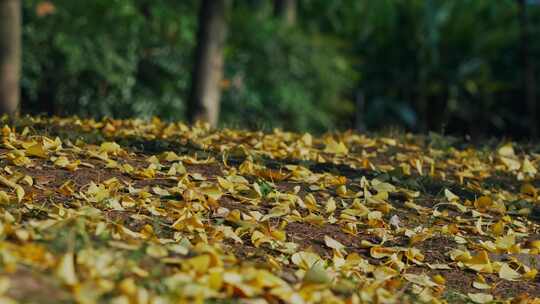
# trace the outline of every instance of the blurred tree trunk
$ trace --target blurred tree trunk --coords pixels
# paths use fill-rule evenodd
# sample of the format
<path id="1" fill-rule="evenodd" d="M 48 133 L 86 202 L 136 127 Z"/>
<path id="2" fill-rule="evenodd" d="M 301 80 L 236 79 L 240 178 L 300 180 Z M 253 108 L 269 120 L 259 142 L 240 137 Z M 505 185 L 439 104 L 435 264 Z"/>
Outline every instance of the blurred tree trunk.
<path id="1" fill-rule="evenodd" d="M 356 93 L 355 116 L 354 122 L 356 131 L 361 132 L 365 132 L 366 130 L 366 126 L 364 117 L 365 107 L 365 95 L 363 91 L 364 90 L 358 89 Z"/>
<path id="2" fill-rule="evenodd" d="M 199 13 L 199 26 L 197 36 L 197 44 L 195 58 L 195 62 L 192 74 L 192 80 L 190 96 L 188 107 L 188 119 L 192 122 L 199 120 L 209 122 L 212 126 L 216 126 L 219 120 L 221 88 L 220 87 L 223 75 L 223 52 L 226 35 L 226 13 L 228 6 L 228 0 L 203 0 Z"/>
<path id="3" fill-rule="evenodd" d="M 527 6 L 527 0 L 517 0 L 519 8 L 519 15 L 521 31 L 521 59 L 523 66 L 523 80 L 524 92 L 527 110 L 529 114 L 530 132 L 531 137 L 536 138 L 538 137 L 538 129 L 536 95 L 536 82 L 533 62 L 530 55 L 530 33 Z"/>
<path id="4" fill-rule="evenodd" d="M 281 17 L 286 24 L 290 26 L 294 25 L 296 22 L 296 0 L 274 0 L 274 12 L 276 16 Z"/>
<path id="5" fill-rule="evenodd" d="M 17 115 L 20 96 L 20 88 L 19 86 L 21 70 L 21 6 L 20 0 L 0 0 L 0 114 L 7 114 L 11 116 Z"/>

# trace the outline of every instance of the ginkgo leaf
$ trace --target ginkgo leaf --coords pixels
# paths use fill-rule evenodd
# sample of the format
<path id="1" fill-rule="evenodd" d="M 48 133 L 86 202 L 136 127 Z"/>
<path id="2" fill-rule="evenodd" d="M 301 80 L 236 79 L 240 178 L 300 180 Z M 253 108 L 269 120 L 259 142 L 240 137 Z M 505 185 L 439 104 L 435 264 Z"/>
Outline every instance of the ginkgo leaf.
<path id="1" fill-rule="evenodd" d="M 74 185 L 73 181 L 69 180 L 65 182 L 58 188 L 58 192 L 66 196 L 69 196 L 73 194 L 74 192 L 74 188 L 73 190 Z"/>
<path id="2" fill-rule="evenodd" d="M 92 182 L 91 182 L 86 192 L 90 197 L 92 202 L 101 202 L 106 199 L 110 197 L 110 191 L 102 184 L 98 185 Z"/>
<path id="3" fill-rule="evenodd" d="M 452 269 L 449 265 L 445 264 L 432 264 L 426 263 L 426 264 L 430 269 L 447 270 Z"/>
<path id="4" fill-rule="evenodd" d="M 487 196 L 483 196 L 474 201 L 474 205 L 477 209 L 481 210 L 485 210 L 488 208 L 492 206 L 493 202 L 491 198 Z"/>
<path id="5" fill-rule="evenodd" d="M 0 191 L 0 204 L 5 204 L 9 203 L 11 199 L 10 199 L 9 195 L 5 192 L 4 191 Z"/>
<path id="6" fill-rule="evenodd" d="M 479 293 L 468 293 L 469 298 L 475 303 L 482 304 L 488 303 L 492 302 L 494 298 L 493 297 L 491 294 Z"/>
<path id="7" fill-rule="evenodd" d="M 326 284 L 330 282 L 331 280 L 330 276 L 328 274 L 323 266 L 320 262 L 316 262 L 307 270 L 303 278 L 304 282 L 308 283 L 317 284 Z"/>
<path id="8" fill-rule="evenodd" d="M 533 185 L 529 183 L 526 183 L 521 186 L 520 191 L 522 193 L 530 196 L 536 198 L 537 196 L 537 190 Z"/>
<path id="9" fill-rule="evenodd" d="M 501 267 L 498 273 L 499 277 L 503 279 L 511 281 L 515 281 L 519 279 L 521 276 L 518 272 L 513 269 L 506 263 L 502 263 Z"/>
<path id="10" fill-rule="evenodd" d="M 519 169 L 521 166 L 520 162 L 517 160 L 512 158 L 502 157 L 501 160 L 508 168 L 510 171 L 514 171 Z"/>
<path id="11" fill-rule="evenodd" d="M 476 278 L 473 282 L 473 284 L 472 284 L 474 288 L 482 290 L 491 289 L 492 287 L 487 283 L 485 278 L 482 275 L 478 274 Z"/>
<path id="12" fill-rule="evenodd" d="M 156 194 L 162 196 L 169 196 L 170 194 L 171 193 L 167 190 L 157 186 L 156 187 L 152 187 L 152 191 Z"/>
<path id="13" fill-rule="evenodd" d="M 461 200 L 460 199 L 460 198 L 449 190 L 447 189 L 445 189 L 444 192 L 445 196 L 449 202 L 453 202 Z"/>
<path id="14" fill-rule="evenodd" d="M 57 277 L 64 283 L 71 286 L 78 283 L 78 279 L 75 271 L 74 256 L 73 252 L 68 252 L 61 257 L 55 272 Z"/>
<path id="15" fill-rule="evenodd" d="M 397 252 L 396 249 L 383 247 L 375 246 L 370 249 L 370 254 L 373 258 L 380 259 L 391 256 Z"/>
<path id="16" fill-rule="evenodd" d="M 394 302 L 406 297 L 433 303 L 449 300 L 446 296 L 456 288 L 446 274 L 470 276 L 463 288 L 474 290 L 460 300 L 479 303 L 512 300 L 496 289 L 506 280 L 517 281 L 529 290 L 538 278 L 535 259 L 540 252 L 535 216 L 538 196 L 535 182 L 540 155 L 515 143 L 497 149 L 455 146 L 443 151 L 413 136 L 385 138 L 352 132 L 335 133 L 321 137 L 277 130 L 272 132 L 211 129 L 208 124 L 187 125 L 154 119 L 138 120 L 59 118 L 31 118 L 20 127 L 2 127 L 4 164 L 0 178 L 0 244 L 4 277 L 0 274 L 0 294 L 22 288 L 12 277 L 24 276 L 26 271 L 65 285 L 63 294 L 77 302 L 162 302 L 171 298 L 183 303 L 236 299 L 246 302 L 261 301 L 287 303 L 336 302 Z M 89 131 L 101 136 L 82 136 L 74 141 L 43 136 L 39 128 L 33 128 L 33 122 L 76 133 Z M 3 277 L 9 278 L 10 288 L 3 286 Z M 177 151 L 162 152 L 164 147 Z"/>
<path id="17" fill-rule="evenodd" d="M 321 259 L 317 254 L 310 252 L 302 251 L 296 253 L 292 255 L 291 260 L 293 263 L 301 268 L 306 270 L 310 268 L 316 263 L 322 260 Z"/>
<path id="18" fill-rule="evenodd" d="M 498 221 L 498 222 L 494 224 L 491 226 L 491 230 L 493 234 L 493 235 L 498 236 L 502 235 L 504 233 L 505 223 L 502 221 Z"/>
<path id="19" fill-rule="evenodd" d="M 261 232 L 257 230 L 256 230 L 252 233 L 251 240 L 251 241 L 255 247 L 259 247 L 261 244 L 265 243 L 270 242 L 270 239 L 265 235 Z"/>
<path id="20" fill-rule="evenodd" d="M 403 276 L 407 281 L 420 285 L 420 286 L 431 287 L 437 286 L 437 283 L 433 282 L 431 278 L 425 274 L 423 274 L 419 275 L 415 274 L 408 273 L 403 275 Z"/>
<path id="21" fill-rule="evenodd" d="M 146 249 L 146 253 L 150 256 L 156 258 L 162 258 L 167 256 L 169 254 L 168 253 L 167 249 L 162 246 L 161 246 L 154 244 L 150 244 Z"/>
<path id="22" fill-rule="evenodd" d="M 54 160 L 54 164 L 57 166 L 61 167 L 65 167 L 70 164 L 70 163 L 67 157 L 63 156 L 60 156 Z"/>
<path id="23" fill-rule="evenodd" d="M 0 183 L 1 183 L 15 190 L 17 196 L 18 202 L 21 202 L 25 195 L 25 192 L 23 188 L 19 185 L 15 183 L 0 175 Z"/>
<path id="24" fill-rule="evenodd" d="M 379 266 L 381 267 L 377 267 L 373 273 L 375 280 L 380 281 L 385 281 L 391 278 L 395 277 L 399 275 L 399 272 L 396 270 L 386 266 Z"/>
<path id="25" fill-rule="evenodd" d="M 325 234 L 324 240 L 327 247 L 334 249 L 339 252 L 343 252 L 346 247 L 342 244 L 336 240 L 326 235 Z"/>
<path id="26" fill-rule="evenodd" d="M 463 263 L 468 267 L 479 272 L 490 273 L 494 272 L 493 271 L 493 267 L 488 255 L 489 254 L 485 251 L 480 251 L 479 253 Z"/>
<path id="27" fill-rule="evenodd" d="M 325 212 L 327 213 L 331 213 L 335 211 L 336 209 L 336 204 L 335 200 L 331 197 L 326 201 L 325 208 Z"/>
<path id="28" fill-rule="evenodd" d="M 311 224 L 321 226 L 325 224 L 325 218 L 324 218 L 321 216 L 312 213 L 307 216 L 303 218 L 303 221 Z"/>
<path id="29" fill-rule="evenodd" d="M 501 237 L 496 238 L 495 243 L 496 247 L 501 250 L 506 251 L 516 244 L 515 234 L 508 234 L 508 235 Z"/>
<path id="30" fill-rule="evenodd" d="M 521 171 L 525 174 L 531 177 L 534 177 L 537 173 L 538 172 L 534 164 L 526 157 L 523 161 L 523 163 L 521 167 Z"/>
<path id="31" fill-rule="evenodd" d="M 514 150 L 513 145 L 510 143 L 504 145 L 498 149 L 498 154 L 501 156 L 510 157 L 514 157 L 516 156 Z"/>
<path id="32" fill-rule="evenodd" d="M 18 202 L 21 202 L 23 199 L 25 195 L 25 192 L 23 188 L 22 187 L 17 185 L 17 187 L 15 187 L 16 194 L 17 196 Z"/>
<path id="33" fill-rule="evenodd" d="M 211 263 L 211 259 L 209 255 L 205 254 L 204 254 L 186 260 L 185 263 L 187 266 L 194 270 L 198 273 L 202 273 L 206 272 L 209 268 Z"/>
<path id="34" fill-rule="evenodd" d="M 326 146 L 324 150 L 325 153 L 336 154 L 340 155 L 341 154 L 347 154 L 348 150 L 344 143 L 335 141 L 333 138 L 329 137 L 325 142 Z"/>
<path id="35" fill-rule="evenodd" d="M 39 143 L 35 143 L 27 148 L 25 151 L 26 155 L 30 156 L 34 156 L 42 158 L 47 158 L 48 156 L 48 154 L 43 145 Z"/>
<path id="36" fill-rule="evenodd" d="M 396 187 L 389 183 L 378 181 L 380 180 L 374 179 L 370 182 L 372 183 L 373 190 L 374 189 L 378 192 L 388 192 L 386 193 L 394 192 L 396 191 Z"/>
<path id="37" fill-rule="evenodd" d="M 537 277 L 538 271 L 537 269 L 532 269 L 526 272 L 522 275 L 522 278 L 526 280 L 533 280 Z"/>
<path id="38" fill-rule="evenodd" d="M 100 151 L 102 152 L 116 154 L 122 151 L 122 150 L 121 146 L 114 142 L 103 142 L 100 146 Z"/>
<path id="39" fill-rule="evenodd" d="M 436 275 L 432 277 L 434 278 L 432 278 L 434 282 L 440 285 L 444 285 L 446 282 L 446 280 L 442 275 L 438 274 Z"/>

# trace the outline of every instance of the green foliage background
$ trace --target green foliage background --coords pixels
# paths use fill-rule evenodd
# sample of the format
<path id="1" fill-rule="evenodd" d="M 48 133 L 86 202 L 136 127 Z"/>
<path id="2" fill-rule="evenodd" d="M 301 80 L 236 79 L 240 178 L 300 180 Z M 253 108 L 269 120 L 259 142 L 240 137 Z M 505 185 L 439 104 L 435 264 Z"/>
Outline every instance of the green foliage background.
<path id="1" fill-rule="evenodd" d="M 291 130 L 320 131 L 353 127 L 356 95 L 365 94 L 364 123 L 373 131 L 392 124 L 413 131 L 433 130 L 442 132 L 524 136 L 533 122 L 527 120 L 522 88 L 518 12 L 515 0 L 331 0 L 300 0 L 297 25 L 289 28 L 273 16 L 270 0 L 235 1 L 230 15 L 221 121 L 225 125 L 259 128 L 281 127 Z M 35 113 L 90 116 L 141 117 L 159 116 L 165 119 L 183 119 L 194 54 L 198 1 L 136 0 L 101 0 L 87 1 L 55 0 L 56 13 L 42 17 L 36 16 L 36 6 L 41 0 L 24 1 L 23 110 Z M 531 55 L 540 67 L 540 5 L 530 5 L 531 25 Z"/>

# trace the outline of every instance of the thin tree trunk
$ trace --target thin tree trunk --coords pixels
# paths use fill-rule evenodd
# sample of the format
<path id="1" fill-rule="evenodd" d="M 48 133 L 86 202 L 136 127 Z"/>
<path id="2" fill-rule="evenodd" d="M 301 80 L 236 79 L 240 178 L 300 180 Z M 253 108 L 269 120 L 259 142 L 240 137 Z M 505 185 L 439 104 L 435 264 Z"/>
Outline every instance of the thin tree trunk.
<path id="1" fill-rule="evenodd" d="M 534 66 L 530 54 L 530 35 L 529 24 L 526 0 L 518 0 L 519 9 L 520 13 L 519 14 L 521 30 L 521 53 L 523 68 L 523 82 L 527 110 L 529 114 L 529 120 L 531 131 L 530 130 L 531 137 L 536 138 L 538 137 L 539 133 L 537 117 L 536 92 L 536 80 Z"/>
<path id="2" fill-rule="evenodd" d="M 358 89 L 356 93 L 355 117 L 354 122 L 355 120 L 355 129 L 359 132 L 365 132 L 366 130 L 366 125 L 364 120 L 365 104 L 365 95 L 363 90 L 359 89 Z"/>
<path id="3" fill-rule="evenodd" d="M 295 24 L 296 22 L 296 16 L 297 12 L 296 7 L 296 0 L 274 0 L 274 9 L 275 15 L 282 18 L 287 25 L 291 26 Z"/>
<path id="4" fill-rule="evenodd" d="M 0 114 L 7 114 L 11 116 L 17 115 L 20 96 L 20 88 L 19 86 L 21 70 L 21 6 L 20 0 L 0 0 Z"/>
<path id="5" fill-rule="evenodd" d="M 195 63 L 192 75 L 192 81 L 191 90 L 188 108 L 188 119 L 192 122 L 199 120 L 207 122 L 214 126 L 218 123 L 220 108 L 220 99 L 221 91 L 220 87 L 223 75 L 223 52 L 226 35 L 226 13 L 228 6 L 228 0 L 203 0 L 200 10 L 199 17 L 199 27 L 197 36 L 198 42 L 197 42 Z"/>

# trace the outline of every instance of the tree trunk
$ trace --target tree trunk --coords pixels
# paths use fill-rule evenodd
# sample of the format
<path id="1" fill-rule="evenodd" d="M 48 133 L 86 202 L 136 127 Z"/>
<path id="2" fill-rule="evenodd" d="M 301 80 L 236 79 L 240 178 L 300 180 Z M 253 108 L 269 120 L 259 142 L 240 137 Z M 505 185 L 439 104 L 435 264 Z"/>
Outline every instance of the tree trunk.
<path id="1" fill-rule="evenodd" d="M 537 117 L 536 92 L 536 83 L 534 66 L 530 54 L 530 35 L 529 24 L 526 0 L 517 0 L 519 7 L 519 15 L 521 31 L 521 59 L 523 66 L 523 85 L 527 111 L 529 115 L 530 131 L 531 138 L 537 138 L 539 132 Z"/>
<path id="2" fill-rule="evenodd" d="M 220 109 L 220 99 L 221 91 L 220 87 L 223 75 L 223 52 L 226 35 L 226 13 L 228 6 L 228 0 L 203 0 L 199 14 L 199 27 L 197 37 L 197 42 L 195 63 L 192 74 L 192 82 L 188 110 L 188 119 L 192 122 L 200 120 L 210 123 L 212 126 L 216 126 L 218 122 Z"/>
<path id="3" fill-rule="evenodd" d="M 20 88 L 19 86 L 21 70 L 21 4 L 20 0 L 0 0 L 0 114 L 7 114 L 11 116 L 17 115 L 20 96 Z"/>
<path id="4" fill-rule="evenodd" d="M 366 125 L 364 120 L 365 104 L 365 95 L 363 91 L 364 90 L 358 89 L 356 93 L 355 118 L 354 120 L 355 126 L 356 131 L 361 132 L 365 132 L 366 130 Z"/>
<path id="5" fill-rule="evenodd" d="M 274 0 L 274 11 L 276 16 L 281 17 L 286 24 L 290 26 L 294 25 L 296 22 L 296 0 Z"/>

